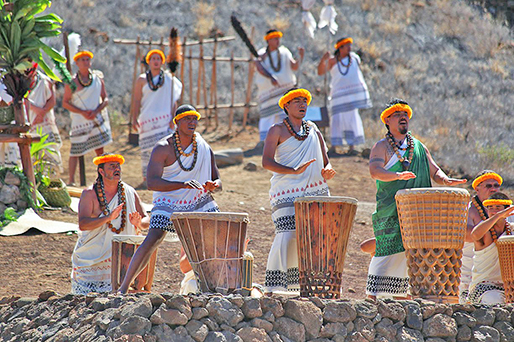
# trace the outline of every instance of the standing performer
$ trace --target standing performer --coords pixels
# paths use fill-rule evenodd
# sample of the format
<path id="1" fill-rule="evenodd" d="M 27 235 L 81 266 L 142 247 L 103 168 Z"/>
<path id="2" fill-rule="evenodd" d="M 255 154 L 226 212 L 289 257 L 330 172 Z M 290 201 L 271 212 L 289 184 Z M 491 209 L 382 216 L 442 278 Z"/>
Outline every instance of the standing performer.
<path id="1" fill-rule="evenodd" d="M 409 283 L 407 268 L 407 261 L 402 239 L 395 198 L 397 191 L 403 189 L 426 187 L 431 187 L 430 177 L 436 183 L 449 186 L 465 183 L 466 179 L 456 179 L 448 177 L 439 167 L 432 158 L 427 148 L 418 140 L 412 137 L 408 129 L 410 120 L 412 116 L 412 109 L 404 100 L 393 99 L 381 114 L 381 119 L 387 129 L 386 138 L 379 141 L 373 146 L 370 156 L 369 168 L 372 178 L 376 179 L 377 189 L 376 199 L 377 207 L 372 216 L 374 233 L 376 241 L 376 251 L 370 263 L 367 282 L 366 293 L 372 298 L 379 296 L 390 296 L 404 298 L 408 296 L 407 292 Z"/>
<path id="2" fill-rule="evenodd" d="M 54 153 L 48 153 L 48 156 L 58 168 L 59 172 L 63 171 L 60 149 L 62 147 L 62 143 L 58 128 L 55 121 L 54 108 L 56 102 L 54 94 L 54 86 L 52 80 L 38 70 L 35 74 L 35 84 L 29 94 L 28 100 L 30 104 L 29 108 L 30 132 L 35 134 L 39 128 L 43 135 L 48 135 L 46 142 L 51 142 L 57 144 L 51 147 Z"/>
<path id="3" fill-rule="evenodd" d="M 177 102 L 180 97 L 182 89 L 182 84 L 178 79 L 162 69 L 165 58 L 164 54 L 160 49 L 155 49 L 148 52 L 146 56 L 146 61 L 149 66 L 149 70 L 145 73 L 140 75 L 135 85 L 133 111 L 131 117 L 133 128 L 139 132 L 139 145 L 141 149 L 141 161 L 143 178 L 146 179 L 147 175 L 147 168 L 150 158 L 153 149 L 159 140 L 169 135 L 173 132 L 172 120 L 175 110 Z M 173 92 L 173 100 L 170 98 Z"/>
<path id="4" fill-rule="evenodd" d="M 154 191 L 149 233 L 133 257 L 122 284 L 118 290 L 122 293 L 126 293 L 130 285 L 141 271 L 145 268 L 151 256 L 165 237 L 166 232 L 175 232 L 170 218 L 174 212 L 218 212 L 219 208 L 212 195 L 214 191 L 221 190 L 221 181 L 212 150 L 205 140 L 195 130 L 201 115 L 191 105 L 182 105 L 177 110 L 173 121 L 176 125 L 176 131 L 169 137 L 160 141 L 154 148 L 149 162 L 147 183 L 149 189 Z M 186 273 L 185 278 L 189 279 L 191 274 Z"/>
<path id="5" fill-rule="evenodd" d="M 121 181 L 121 166 L 124 162 L 123 156 L 115 154 L 106 154 L 93 159 L 93 163 L 97 166 L 98 177 L 92 186 L 84 190 L 80 198 L 78 215 L 79 219 L 79 228 L 78 239 L 72 255 L 72 263 L 73 267 L 71 275 L 72 294 L 86 294 L 90 292 L 108 292 L 112 291 L 111 280 L 111 270 L 112 236 L 117 235 L 134 235 L 139 234 L 141 228 L 148 228 L 149 220 L 145 215 L 138 195 L 132 187 Z"/>
<path id="6" fill-rule="evenodd" d="M 276 124 L 271 127 L 266 138 L 262 159 L 263 167 L 273 172 L 271 180 L 270 197 L 272 216 L 276 234 L 268 258 L 265 281 L 265 293 L 285 291 L 299 291 L 299 276 L 294 203 L 295 198 L 306 196 L 329 196 L 329 189 L 326 181 L 332 179 L 336 172 L 332 168 L 327 155 L 323 138 L 316 125 L 312 122 L 303 120 L 306 114 L 307 108 L 312 98 L 310 92 L 304 89 L 292 88 L 280 98 L 279 105 L 284 111 L 286 116 L 282 123 Z"/>
<path id="7" fill-rule="evenodd" d="M 94 150 L 97 156 L 104 154 L 104 147 L 112 142 L 111 128 L 107 111 L 108 100 L 103 79 L 100 72 L 90 70 L 93 53 L 88 51 L 79 51 L 73 58 L 79 70 L 72 81 L 78 86 L 74 93 L 68 84 L 65 84 L 62 106 L 71 112 L 71 127 L 70 134 L 71 148 L 69 162 L 69 184 L 74 184 L 74 178 L 79 156 L 83 156 L 89 152 Z"/>
<path id="8" fill-rule="evenodd" d="M 503 180 L 501 176 L 495 172 L 490 170 L 482 170 L 473 181 L 472 186 L 476 193 L 471 199 L 468 209 L 468 216 L 466 240 L 463 249 L 460 284 L 459 289 L 459 302 L 463 304 L 468 302 L 469 287 L 472 277 L 472 273 L 474 250 L 474 241 L 471 235 L 473 228 L 483 221 L 489 218 L 486 208 L 483 206 L 483 202 L 499 190 Z"/>
<path id="9" fill-rule="evenodd" d="M 469 289 L 469 299 L 471 303 L 492 305 L 501 303 L 505 303 L 505 294 L 496 242 L 503 234 L 512 235 L 511 226 L 506 220 L 508 216 L 512 215 L 514 211 L 513 202 L 504 194 L 500 192 L 495 192 L 483 204 L 487 209 L 489 218 L 483 221 L 474 227 L 471 234 L 474 241 L 474 246 L 475 252 L 473 259 L 472 280 Z"/>
<path id="10" fill-rule="evenodd" d="M 256 82 L 258 89 L 259 113 L 260 113 L 259 126 L 260 141 L 263 142 L 271 126 L 282 121 L 286 116 L 277 104 L 281 96 L 289 89 L 295 86 L 296 82 L 296 75 L 292 72 L 298 70 L 303 59 L 305 51 L 303 47 L 297 47 L 300 57 L 299 61 L 294 59 L 290 50 L 280 44 L 280 38 L 284 35 L 280 31 L 273 29 L 268 31 L 264 37 L 267 43 L 267 47 L 258 51 L 262 63 L 256 63 L 258 73 L 256 78 Z"/>
<path id="11" fill-rule="evenodd" d="M 361 118 L 357 109 L 372 108 L 372 103 L 369 94 L 367 86 L 360 68 L 361 60 L 359 56 L 351 50 L 353 39 L 348 37 L 340 39 L 335 45 L 334 57 L 330 57 L 329 51 L 324 54 L 318 66 L 318 75 L 322 75 L 329 71 L 331 76 L 330 94 L 331 114 L 330 118 L 331 146 L 329 153 L 337 155 L 336 146 L 343 146 L 343 137 L 349 146 L 348 154 L 352 155 L 355 154 L 354 146 L 365 143 L 364 131 Z"/>

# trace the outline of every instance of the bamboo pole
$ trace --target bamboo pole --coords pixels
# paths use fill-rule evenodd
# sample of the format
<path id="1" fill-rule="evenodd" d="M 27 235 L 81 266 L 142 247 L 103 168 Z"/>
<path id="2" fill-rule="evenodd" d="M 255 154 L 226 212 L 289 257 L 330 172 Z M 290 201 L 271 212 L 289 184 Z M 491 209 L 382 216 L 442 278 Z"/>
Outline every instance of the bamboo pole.
<path id="1" fill-rule="evenodd" d="M 184 69 L 185 61 L 184 56 L 185 58 L 185 53 L 187 37 L 184 37 L 182 45 L 184 48 L 183 52 L 182 50 L 182 55 L 180 73 L 180 79 L 183 83 L 184 77 Z M 180 102 L 179 105 L 183 104 L 184 90 L 185 90 L 183 86 L 180 98 Z"/>
<path id="2" fill-rule="evenodd" d="M 231 101 L 230 103 L 231 105 L 229 113 L 229 118 L 228 131 L 231 132 L 232 128 L 234 113 L 234 107 L 233 109 L 234 101 L 235 84 L 234 75 L 234 52 L 232 49 L 231 54 L 231 66 L 230 64 L 231 70 Z"/>
<path id="3" fill-rule="evenodd" d="M 215 59 L 218 62 L 230 62 L 233 60 L 229 57 L 217 56 L 216 57 L 212 56 L 205 56 L 201 57 L 197 56 L 187 56 L 186 59 L 193 59 L 197 60 L 202 59 L 205 61 L 211 61 Z M 234 57 L 233 61 L 240 62 L 252 62 L 253 60 L 253 54 L 252 57 Z"/>
<path id="4" fill-rule="evenodd" d="M 246 98 L 245 103 L 249 103 L 251 99 L 252 91 L 253 77 L 255 69 L 254 64 L 250 62 L 249 67 L 249 71 L 247 89 Z M 243 115 L 242 130 L 246 129 L 247 119 L 250 108 L 245 106 L 245 110 Z M 256 28 L 252 27 L 250 39 L 252 42 L 253 38 L 255 29 Z"/>
<path id="5" fill-rule="evenodd" d="M 183 43 L 182 47 L 183 46 L 190 46 L 206 44 L 218 42 L 225 42 L 235 40 L 235 36 L 228 36 L 224 37 L 221 37 L 213 39 L 205 39 L 198 41 L 190 41 L 186 43 Z M 115 44 L 130 45 L 152 45 L 152 41 L 151 39 L 147 41 L 143 40 L 141 40 L 138 42 L 134 40 L 130 39 L 122 39 L 114 38 L 113 41 Z"/>

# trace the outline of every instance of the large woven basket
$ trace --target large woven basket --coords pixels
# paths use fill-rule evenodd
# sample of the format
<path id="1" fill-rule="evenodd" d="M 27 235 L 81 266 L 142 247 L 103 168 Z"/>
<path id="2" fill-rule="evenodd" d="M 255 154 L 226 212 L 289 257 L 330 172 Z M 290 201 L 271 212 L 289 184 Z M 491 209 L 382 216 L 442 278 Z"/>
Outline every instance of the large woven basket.
<path id="1" fill-rule="evenodd" d="M 48 205 L 54 207 L 66 207 L 70 206 L 71 202 L 71 198 L 67 190 L 65 183 L 60 179 L 56 180 L 52 180 L 49 186 L 40 185 L 38 188 L 39 191 L 44 198 Z"/>
<path id="2" fill-rule="evenodd" d="M 502 279 L 504 284 L 506 303 L 514 303 L 514 236 L 509 235 L 507 236 L 501 236 L 496 242 L 498 250 L 501 272 Z"/>
<path id="3" fill-rule="evenodd" d="M 470 196 L 467 190 L 455 188 L 418 188 L 416 189 L 405 189 L 398 191 L 395 197 L 397 204 L 403 242 L 405 249 L 418 248 L 439 248 L 462 249 L 464 242 L 466 232 L 467 220 L 467 208 Z"/>
<path id="4" fill-rule="evenodd" d="M 15 119 L 14 110 L 13 106 L 7 106 L 5 107 L 0 107 L 0 124 L 9 124 Z"/>

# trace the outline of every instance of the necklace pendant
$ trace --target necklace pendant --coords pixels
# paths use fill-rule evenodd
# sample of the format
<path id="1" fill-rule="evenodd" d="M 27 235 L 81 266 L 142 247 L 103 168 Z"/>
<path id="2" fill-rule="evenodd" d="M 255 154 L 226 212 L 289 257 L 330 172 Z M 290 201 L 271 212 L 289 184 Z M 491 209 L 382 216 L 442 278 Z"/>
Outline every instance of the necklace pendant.
<path id="1" fill-rule="evenodd" d="M 404 160 L 402 163 L 403 170 L 406 171 L 409 169 L 410 165 L 411 164 L 409 160 Z"/>

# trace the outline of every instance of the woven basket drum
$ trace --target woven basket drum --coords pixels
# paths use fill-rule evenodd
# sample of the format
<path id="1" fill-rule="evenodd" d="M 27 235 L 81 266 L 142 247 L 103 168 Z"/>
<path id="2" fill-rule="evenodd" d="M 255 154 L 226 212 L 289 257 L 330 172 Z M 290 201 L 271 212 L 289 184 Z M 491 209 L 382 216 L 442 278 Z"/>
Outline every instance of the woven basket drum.
<path id="1" fill-rule="evenodd" d="M 141 245 L 145 238 L 145 236 L 139 235 L 114 235 L 112 239 L 111 280 L 113 291 L 116 291 L 120 286 L 127 272 L 130 262 L 138 247 Z M 150 292 L 153 282 L 157 253 L 157 249 L 152 255 L 148 264 L 147 265 L 136 278 L 129 288 L 129 292 Z"/>
<path id="2" fill-rule="evenodd" d="M 69 207 L 71 203 L 71 198 L 69 194 L 65 183 L 60 179 L 51 181 L 49 186 L 40 185 L 38 188 L 39 191 L 44 198 L 48 205 L 55 207 Z"/>
<path id="3" fill-rule="evenodd" d="M 248 220 L 248 213 L 224 213 L 216 212 L 212 213 L 196 212 L 175 212 L 171 218 L 176 231 L 195 274 L 200 291 L 206 293 L 218 292 L 224 294 L 236 291 L 241 291 L 243 282 L 243 258 Z"/>
<path id="4" fill-rule="evenodd" d="M 330 299 L 340 298 L 343 268 L 350 234 L 357 208 L 357 199 L 342 197 L 316 196 L 318 197 L 300 197 L 295 199 L 296 234 L 299 264 L 300 296 L 305 297 L 318 297 Z"/>
<path id="5" fill-rule="evenodd" d="M 506 303 L 514 303 L 514 235 L 508 235 L 506 236 L 501 236 L 496 242 L 498 250 L 501 272 L 501 274 L 504 286 L 505 292 Z"/>
<path id="6" fill-rule="evenodd" d="M 406 250 L 411 295 L 438 302 L 451 303 L 458 303 L 462 249 L 465 239 L 467 220 L 467 208 L 470 196 L 467 190 L 454 188 L 419 188 L 399 190 L 395 196 L 397 205 L 403 243 Z"/>

